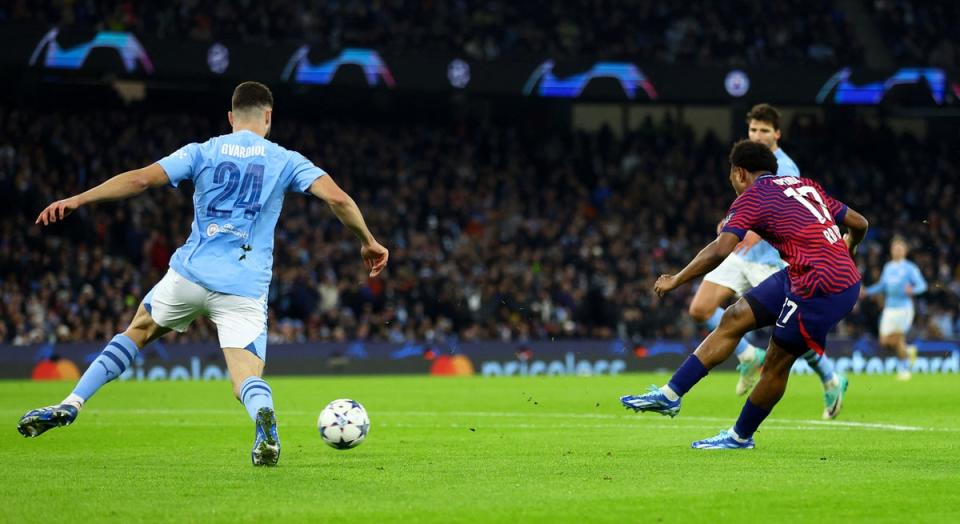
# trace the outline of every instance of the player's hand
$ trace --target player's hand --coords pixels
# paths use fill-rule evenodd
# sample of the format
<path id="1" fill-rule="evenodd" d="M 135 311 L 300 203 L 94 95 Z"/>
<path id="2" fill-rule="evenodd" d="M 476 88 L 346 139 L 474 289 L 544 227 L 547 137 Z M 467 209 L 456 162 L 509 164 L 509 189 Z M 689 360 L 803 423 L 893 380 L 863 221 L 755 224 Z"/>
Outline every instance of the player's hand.
<path id="1" fill-rule="evenodd" d="M 852 239 L 849 233 L 845 233 L 843 236 L 843 240 L 846 245 L 851 258 L 855 258 L 857 250 L 857 246 L 852 244 Z"/>
<path id="2" fill-rule="evenodd" d="M 907 283 L 904 287 L 904 291 L 907 296 L 912 296 L 913 294 L 913 287 L 911 284 Z"/>
<path id="3" fill-rule="evenodd" d="M 659 277 L 655 283 L 654 290 L 660 298 L 666 294 L 674 289 L 678 286 L 675 275 L 668 275 L 664 274 Z"/>
<path id="4" fill-rule="evenodd" d="M 735 247 L 734 252 L 744 256 L 761 240 L 760 236 L 752 231 L 747 231 L 747 232 L 743 240 Z"/>
<path id="5" fill-rule="evenodd" d="M 76 197 L 71 197 L 66 199 L 60 200 L 53 203 L 43 210 L 37 218 L 35 224 L 49 225 L 63 219 L 68 216 L 81 205 Z"/>
<path id="6" fill-rule="evenodd" d="M 389 256 L 388 250 L 377 242 L 373 241 L 372 243 L 361 248 L 361 255 L 364 265 L 369 271 L 369 277 L 375 277 L 381 273 L 386 266 Z"/>

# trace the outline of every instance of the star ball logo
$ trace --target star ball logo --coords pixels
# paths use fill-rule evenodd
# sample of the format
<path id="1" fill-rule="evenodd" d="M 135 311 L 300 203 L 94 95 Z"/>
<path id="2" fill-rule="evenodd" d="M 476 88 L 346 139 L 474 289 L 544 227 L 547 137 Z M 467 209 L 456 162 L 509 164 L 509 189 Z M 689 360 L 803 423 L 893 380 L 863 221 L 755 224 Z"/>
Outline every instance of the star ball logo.
<path id="1" fill-rule="evenodd" d="M 206 231 L 207 237 L 211 237 L 215 235 L 220 231 L 219 227 L 216 223 L 212 223 L 207 226 Z"/>

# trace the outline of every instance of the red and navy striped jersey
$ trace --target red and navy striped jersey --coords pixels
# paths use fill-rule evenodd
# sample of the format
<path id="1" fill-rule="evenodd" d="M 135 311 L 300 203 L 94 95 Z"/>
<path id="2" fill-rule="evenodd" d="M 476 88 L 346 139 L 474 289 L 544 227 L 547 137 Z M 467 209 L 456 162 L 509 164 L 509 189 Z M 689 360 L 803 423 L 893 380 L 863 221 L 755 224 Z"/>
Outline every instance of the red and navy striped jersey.
<path id="1" fill-rule="evenodd" d="M 792 293 L 802 298 L 838 293 L 859 282 L 861 278 L 843 240 L 838 225 L 843 222 L 848 207 L 828 195 L 818 183 L 807 178 L 781 177 L 762 175 L 733 202 L 721 230 L 733 234 L 742 240 L 748 230 L 752 230 L 775 247 L 789 265 L 788 272 Z"/>

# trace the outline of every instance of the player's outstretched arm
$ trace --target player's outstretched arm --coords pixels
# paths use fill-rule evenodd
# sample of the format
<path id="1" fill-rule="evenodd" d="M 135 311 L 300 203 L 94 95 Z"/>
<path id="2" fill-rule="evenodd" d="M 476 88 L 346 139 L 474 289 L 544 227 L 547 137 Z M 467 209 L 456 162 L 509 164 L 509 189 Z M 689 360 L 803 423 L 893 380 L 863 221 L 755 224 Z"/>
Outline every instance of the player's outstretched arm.
<path id="1" fill-rule="evenodd" d="M 366 267 L 369 271 L 369 277 L 375 277 L 386 267 L 389 256 L 388 250 L 377 242 L 367 227 L 360 210 L 353 199 L 336 184 L 329 175 L 318 177 L 311 185 L 309 192 L 327 203 L 338 219 L 356 235 L 361 243 L 361 256 Z"/>
<path id="2" fill-rule="evenodd" d="M 47 225 L 63 219 L 81 206 L 106 201 L 124 199 L 138 194 L 149 188 L 168 184 L 169 180 L 162 167 L 155 163 L 143 168 L 122 173 L 113 177 L 99 185 L 80 194 L 52 203 L 40 213 L 35 223 Z"/>
<path id="3" fill-rule="evenodd" d="M 887 266 L 885 266 L 878 281 L 873 284 L 873 285 L 866 287 L 861 290 L 861 297 L 875 295 L 883 292 L 886 284 Z M 846 241 L 846 235 L 845 238 Z"/>
<path id="4" fill-rule="evenodd" d="M 861 243 L 867 232 L 869 224 L 865 217 L 853 209 L 848 207 L 842 224 L 847 227 L 848 231 L 843 238 L 846 244 L 851 257 L 855 257 L 857 246 Z"/>
<path id="5" fill-rule="evenodd" d="M 727 232 L 719 233 L 717 238 L 700 251 L 696 256 L 685 268 L 675 275 L 661 275 L 655 283 L 655 292 L 661 297 L 670 291 L 691 280 L 707 273 L 719 266 L 734 250 L 740 240 L 735 234 Z"/>

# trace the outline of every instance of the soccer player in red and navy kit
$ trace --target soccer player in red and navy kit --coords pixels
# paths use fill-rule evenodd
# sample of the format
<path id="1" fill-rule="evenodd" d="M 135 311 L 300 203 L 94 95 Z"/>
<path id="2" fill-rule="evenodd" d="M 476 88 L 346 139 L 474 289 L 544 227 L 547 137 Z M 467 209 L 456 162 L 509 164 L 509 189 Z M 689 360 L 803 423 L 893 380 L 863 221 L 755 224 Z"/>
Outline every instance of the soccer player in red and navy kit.
<path id="1" fill-rule="evenodd" d="M 791 367 L 796 359 L 810 349 L 823 354 L 828 332 L 852 310 L 858 298 L 861 278 L 852 257 L 867 231 L 868 221 L 859 213 L 831 197 L 814 180 L 792 177 L 776 177 L 777 159 L 766 145 L 744 140 L 735 144 L 730 154 L 730 180 L 738 197 L 731 206 L 717 239 L 707 246 L 678 274 L 659 276 L 654 289 L 661 296 L 718 266 L 734 249 L 748 231 L 754 231 L 776 248 L 790 266 L 768 278 L 747 293 L 725 312 L 719 325 L 684 362 L 664 387 L 651 386 L 647 394 L 623 396 L 620 402 L 634 411 L 649 411 L 674 416 L 680 411 L 680 399 L 715 366 L 726 360 L 744 334 L 757 328 L 774 326 L 761 378 L 748 398 L 735 425 L 714 437 L 694 442 L 691 447 L 702 449 L 750 449 L 754 447 L 753 434 L 783 395 Z M 840 224 L 849 230 L 841 235 Z"/>

